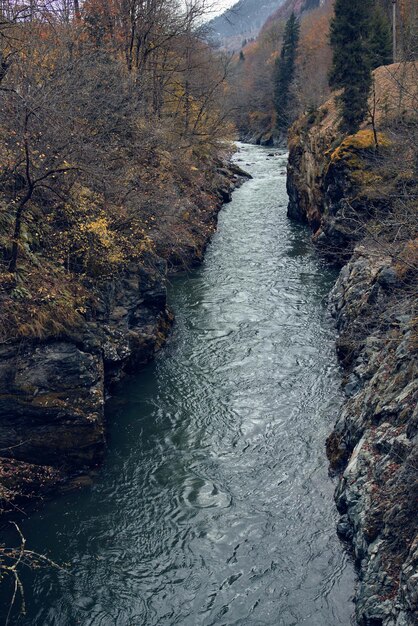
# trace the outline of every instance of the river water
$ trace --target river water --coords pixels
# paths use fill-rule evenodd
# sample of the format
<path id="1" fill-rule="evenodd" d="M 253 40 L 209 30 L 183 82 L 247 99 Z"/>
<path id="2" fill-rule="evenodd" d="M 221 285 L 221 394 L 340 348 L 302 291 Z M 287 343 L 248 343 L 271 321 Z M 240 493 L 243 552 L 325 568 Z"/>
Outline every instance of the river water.
<path id="1" fill-rule="evenodd" d="M 16 622 L 26 626 L 300 626 L 347 626 L 351 623 L 354 570 L 335 534 L 334 484 L 328 476 L 324 445 L 340 404 L 339 373 L 334 351 L 334 333 L 326 317 L 326 298 L 336 274 L 320 263 L 311 246 L 309 232 L 286 219 L 285 154 L 268 157 L 269 150 L 243 144 L 237 157 L 254 178 L 233 194 L 233 201 L 221 211 L 218 230 L 208 250 L 204 265 L 186 276 L 176 278 L 170 287 L 170 302 L 178 320 L 168 346 L 149 367 L 121 387 L 109 405 L 110 443 L 105 465 L 94 487 L 57 499 L 22 524 L 29 546 L 68 566 L 66 571 L 47 569 L 26 574 L 27 616 Z"/>

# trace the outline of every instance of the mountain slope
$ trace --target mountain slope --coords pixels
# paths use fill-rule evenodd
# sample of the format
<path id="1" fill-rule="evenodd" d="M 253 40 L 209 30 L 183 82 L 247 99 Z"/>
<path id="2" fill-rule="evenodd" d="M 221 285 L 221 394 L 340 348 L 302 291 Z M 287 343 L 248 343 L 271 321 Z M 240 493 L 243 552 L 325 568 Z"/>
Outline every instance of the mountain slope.
<path id="1" fill-rule="evenodd" d="M 215 41 L 219 42 L 222 47 L 233 49 L 239 49 L 243 40 L 252 38 L 257 36 L 268 17 L 274 13 L 286 0 L 240 0 L 221 15 L 216 17 L 210 21 L 208 25 L 211 31 L 212 36 Z"/>
<path id="2" fill-rule="evenodd" d="M 326 0 L 284 0 L 280 5 L 267 19 L 263 29 L 261 30 L 268 28 L 271 23 L 279 20 L 288 19 L 291 13 L 293 12 L 297 15 L 303 14 L 304 12 L 312 10 L 324 5 Z"/>

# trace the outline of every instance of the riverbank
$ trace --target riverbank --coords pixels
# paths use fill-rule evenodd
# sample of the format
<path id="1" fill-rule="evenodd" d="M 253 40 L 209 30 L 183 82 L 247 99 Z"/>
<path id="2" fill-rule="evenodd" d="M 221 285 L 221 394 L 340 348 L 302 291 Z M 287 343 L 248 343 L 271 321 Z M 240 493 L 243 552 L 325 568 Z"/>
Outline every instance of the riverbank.
<path id="1" fill-rule="evenodd" d="M 286 153 L 243 144 L 235 159 L 254 176 L 233 194 L 232 200 L 219 214 L 218 228 L 206 252 L 204 263 L 187 273 L 180 273 L 169 282 L 168 301 L 177 318 L 167 346 L 140 372 L 119 384 L 107 406 L 110 443 L 104 463 L 92 487 L 54 499 L 20 524 L 29 548 L 67 565 L 69 574 L 49 567 L 25 572 L 26 617 L 20 618 L 20 626 L 43 626 L 47 623 L 68 624 L 168 625 L 232 624 L 277 626 L 277 621 L 315 626 L 346 626 L 350 623 L 354 577 L 352 562 L 335 533 L 337 514 L 333 502 L 334 481 L 330 479 L 323 445 L 341 399 L 339 368 L 334 349 L 335 334 L 326 311 L 326 298 L 336 279 L 336 272 L 319 259 L 311 243 L 309 230 L 286 219 Z"/>
<path id="2" fill-rule="evenodd" d="M 152 243 L 137 262 L 133 260 L 114 275 L 79 285 L 81 289 L 90 289 L 89 297 L 75 325 L 49 332 L 46 327 L 41 336 L 27 336 L 5 339 L 0 346 L 0 510 L 4 514 L 32 506 L 60 490 L 74 489 L 87 483 L 92 471 L 101 465 L 106 449 L 105 401 L 113 386 L 125 376 L 133 373 L 150 361 L 164 344 L 171 328 L 173 316 L 167 305 L 167 279 L 171 273 L 185 270 L 201 262 L 208 242 L 216 228 L 217 215 L 223 204 L 231 200 L 232 191 L 247 179 L 248 175 L 224 156 L 209 162 L 198 176 L 189 177 L 190 187 L 184 190 L 183 209 L 157 215 L 151 208 L 142 218 L 148 225 L 146 239 Z M 27 315 L 25 300 L 15 299 L 11 310 L 16 320 Z M 45 306 L 43 302 L 36 312 L 37 317 Z"/>
<path id="3" fill-rule="evenodd" d="M 327 446 L 331 466 L 340 476 L 336 499 L 341 516 L 338 532 L 352 546 L 358 568 L 359 578 L 356 596 L 356 618 L 361 626 L 412 626 L 418 620 L 418 601 L 417 470 L 418 466 L 417 425 L 417 328 L 416 305 L 417 283 L 417 230 L 416 214 L 417 182 L 414 140 L 415 63 L 379 68 L 375 73 L 376 96 L 375 129 L 365 127 L 352 137 L 339 136 L 334 100 L 330 100 L 316 112 L 299 120 L 292 129 L 289 140 L 290 154 L 288 171 L 289 217 L 310 224 L 320 253 L 344 267 L 329 300 L 339 333 L 337 352 L 344 371 L 345 404 Z"/>

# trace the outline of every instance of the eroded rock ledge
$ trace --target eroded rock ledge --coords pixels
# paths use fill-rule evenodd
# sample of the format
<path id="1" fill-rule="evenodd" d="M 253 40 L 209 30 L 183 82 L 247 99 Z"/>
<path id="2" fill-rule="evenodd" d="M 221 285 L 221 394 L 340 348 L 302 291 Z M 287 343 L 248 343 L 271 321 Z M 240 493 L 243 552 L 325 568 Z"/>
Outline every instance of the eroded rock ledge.
<path id="1" fill-rule="evenodd" d="M 173 316 L 167 306 L 166 287 L 168 272 L 189 267 L 201 261 L 206 246 L 216 226 L 217 215 L 223 203 L 230 201 L 233 189 L 241 184 L 248 176 L 235 165 L 219 163 L 214 175 L 213 192 L 199 192 L 199 201 L 192 205 L 193 214 L 182 227 L 186 236 L 175 245 L 161 236 L 154 252 L 147 253 L 141 263 L 132 263 L 123 274 L 94 286 L 95 310 L 87 313 L 84 326 L 64 335 L 36 340 L 23 340 L 0 345 L 0 509 L 1 513 L 17 511 L 61 489 L 84 485 L 88 474 L 102 462 L 106 445 L 106 430 L 104 411 L 106 395 L 114 383 L 149 362 L 163 345 L 171 329 Z"/>
<path id="2" fill-rule="evenodd" d="M 357 595 L 357 616 L 360 624 L 415 625 L 418 615 L 418 549 L 417 526 L 418 476 L 418 416 L 417 409 L 418 387 L 415 357 L 417 333 L 413 299 L 404 296 L 402 283 L 396 283 L 389 259 L 358 246 L 351 261 L 344 267 L 331 294 L 330 302 L 339 332 L 337 348 L 345 370 L 344 386 L 347 399 L 334 431 L 327 442 L 328 454 L 333 468 L 342 471 L 336 494 L 336 502 L 341 515 L 338 531 L 342 538 L 352 543 L 360 574 Z"/>
<path id="3" fill-rule="evenodd" d="M 148 258 L 146 266 L 132 266 L 125 275 L 104 284 L 97 300 L 99 309 L 93 321 L 88 321 L 72 335 L 38 341 L 25 341 L 0 345 L 0 472 L 3 508 L 11 508 L 24 505 L 26 500 L 40 497 L 56 485 L 64 484 L 78 473 L 82 475 L 101 462 L 105 448 L 104 406 L 106 390 L 123 376 L 149 361 L 163 343 L 169 331 L 172 317 L 167 308 L 165 284 L 166 263 L 157 258 Z"/>
<path id="4" fill-rule="evenodd" d="M 418 412 L 417 350 L 416 279 L 414 244 L 406 242 L 388 254 L 377 238 L 364 238 L 364 229 L 355 227 L 356 222 L 367 225 L 381 207 L 391 212 L 390 197 L 396 197 L 397 181 L 391 172 L 389 182 L 368 159 L 371 131 L 365 127 L 356 137 L 338 137 L 335 108 L 331 100 L 315 115 L 300 120 L 291 131 L 288 186 L 289 194 L 289 217 L 309 223 L 320 251 L 343 265 L 339 278 L 330 296 L 330 306 L 338 328 L 337 352 L 343 368 L 346 400 L 333 432 L 326 443 L 332 470 L 339 474 L 336 502 L 341 515 L 338 532 L 352 547 L 358 569 L 359 578 L 356 593 L 356 617 L 360 626 L 411 626 L 418 623 Z M 401 263 L 403 250 L 408 250 L 408 264 Z M 389 183 L 393 195 L 387 194 Z"/>

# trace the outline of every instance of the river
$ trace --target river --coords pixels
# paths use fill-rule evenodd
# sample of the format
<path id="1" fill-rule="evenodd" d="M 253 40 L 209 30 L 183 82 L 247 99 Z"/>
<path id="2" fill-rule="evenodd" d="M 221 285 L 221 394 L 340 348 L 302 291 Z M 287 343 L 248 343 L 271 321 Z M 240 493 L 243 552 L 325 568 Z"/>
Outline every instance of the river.
<path id="1" fill-rule="evenodd" d="M 354 569 L 335 533 L 336 513 L 333 498 L 334 484 L 328 475 L 324 446 L 340 405 L 340 376 L 334 350 L 334 332 L 326 314 L 326 298 L 336 274 L 316 257 L 307 229 L 289 222 L 286 216 L 286 154 L 269 157 L 270 150 L 241 144 L 237 159 L 255 177 L 233 194 L 233 201 L 220 213 L 219 226 L 201 268 L 171 281 L 169 299 L 177 320 L 170 343 L 146 369 L 120 387 L 108 406 L 110 441 L 106 462 L 95 484 L 81 492 L 65 495 L 50 503 L 21 525 L 30 547 L 65 565 L 67 570 L 43 569 L 25 574 L 27 615 L 16 622 L 26 626 L 301 626 L 349 626 L 353 609 Z"/>

